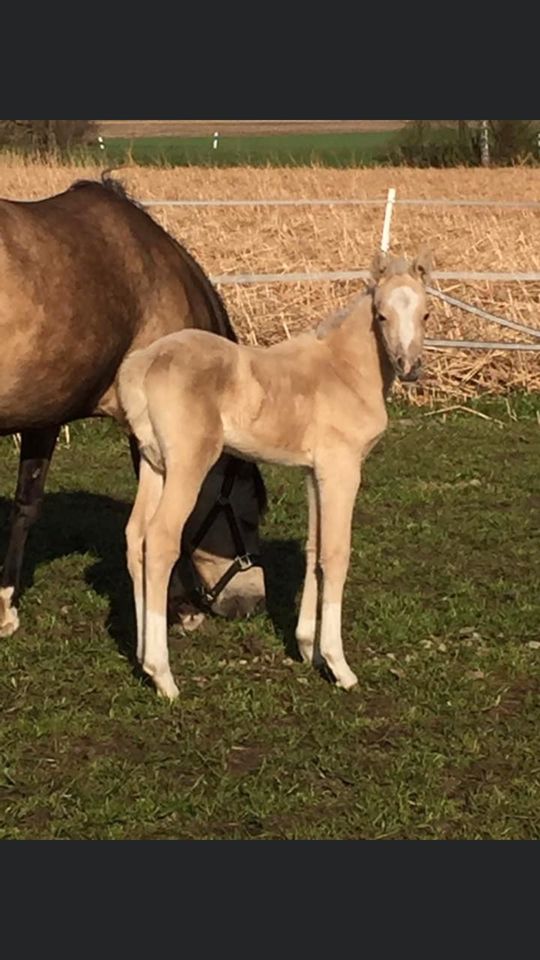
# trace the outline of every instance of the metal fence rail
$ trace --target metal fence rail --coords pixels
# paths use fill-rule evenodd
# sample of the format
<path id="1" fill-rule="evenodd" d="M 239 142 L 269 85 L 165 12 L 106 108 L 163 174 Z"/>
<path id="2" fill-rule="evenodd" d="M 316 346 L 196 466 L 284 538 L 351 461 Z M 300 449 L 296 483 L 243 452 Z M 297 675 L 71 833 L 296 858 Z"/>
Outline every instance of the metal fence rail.
<path id="1" fill-rule="evenodd" d="M 351 281 L 359 279 L 367 279 L 370 275 L 370 271 L 366 269 L 353 270 L 304 272 L 247 274 L 243 273 L 215 275 L 211 276 L 212 282 L 221 285 L 234 284 L 241 285 L 275 283 L 293 283 L 311 281 Z M 503 282 L 540 282 L 540 272 L 509 272 L 487 271 L 433 271 L 432 275 L 433 279 L 448 280 Z"/>
<path id="2" fill-rule="evenodd" d="M 170 207 L 174 208 L 191 207 L 207 208 L 216 207 L 333 207 L 360 206 L 385 207 L 388 202 L 387 198 L 297 198 L 275 199 L 260 198 L 248 199 L 148 199 L 139 202 L 144 207 Z M 338 281 L 351 281 L 367 279 L 371 273 L 367 270 L 355 270 L 252 274 L 241 273 L 216 275 L 210 278 L 216 285 L 241 285 Z M 408 199 L 393 199 L 393 205 L 405 207 L 421 206 L 426 207 L 463 207 L 540 210 L 540 201 L 520 200 L 432 198 L 412 198 Z M 432 279 L 471 282 L 540 282 L 540 272 L 458 271 L 433 271 Z M 540 344 L 518 343 L 493 341 L 426 339 L 426 346 L 432 349 L 476 349 L 485 350 L 540 351 Z M 428 292 L 438 298 L 496 324 L 540 339 L 540 330 L 490 313 L 429 286 Z"/>
<path id="3" fill-rule="evenodd" d="M 536 352 L 540 351 L 540 343 L 531 344 L 518 342 L 519 343 L 504 341 L 486 341 L 464 340 L 427 339 L 423 342 L 427 348 L 436 349 L 463 349 L 486 350 L 521 351 L 529 351 Z"/>
<path id="4" fill-rule="evenodd" d="M 386 198 L 292 198 L 276 199 L 254 198 L 252 199 L 177 199 L 149 199 L 140 202 L 143 207 L 263 207 L 271 206 L 287 207 L 320 206 L 318 207 L 365 206 L 385 207 Z M 395 200 L 395 206 L 444 206 L 513 209 L 540 209 L 540 201 L 516 200 L 515 201 L 483 199 L 414 198 Z"/>
<path id="5" fill-rule="evenodd" d="M 262 198 L 232 199 L 152 199 L 138 201 L 142 207 L 198 207 L 202 208 L 217 207 L 303 207 L 307 206 L 324 207 L 365 206 L 385 207 L 387 200 L 382 198 L 278 198 L 274 199 Z M 540 209 L 540 201 L 524 200 L 515 200 L 440 198 L 395 199 L 395 206 L 422 206 L 426 207 L 435 206 L 513 209 Z M 32 202 L 50 198 L 46 196 L 30 200 L 26 198 L 10 198 L 19 202 Z"/>
<path id="6" fill-rule="evenodd" d="M 311 281 L 367 279 L 371 273 L 367 270 L 341 271 L 321 272 L 312 274 L 304 273 L 276 274 L 236 274 L 217 276 L 211 278 L 214 283 L 223 285 L 232 284 L 268 284 L 282 282 L 287 283 Z M 430 339 L 425 340 L 426 347 L 433 349 L 460 349 L 522 351 L 539 352 L 540 343 L 497 341 Z M 540 339 L 540 329 L 498 316 L 445 293 L 428 285 L 427 290 L 429 294 L 497 325 Z M 514 274 L 457 273 L 446 271 L 435 271 L 431 276 L 442 279 L 475 279 L 520 280 L 524 279 L 540 281 L 540 273 Z"/>

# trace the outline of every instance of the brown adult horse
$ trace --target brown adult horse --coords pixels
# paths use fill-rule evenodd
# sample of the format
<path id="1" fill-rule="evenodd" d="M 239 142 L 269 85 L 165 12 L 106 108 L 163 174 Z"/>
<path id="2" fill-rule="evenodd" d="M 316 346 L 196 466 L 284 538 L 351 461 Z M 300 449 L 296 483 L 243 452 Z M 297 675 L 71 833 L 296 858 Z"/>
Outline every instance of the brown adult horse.
<path id="1" fill-rule="evenodd" d="M 224 304 L 206 275 L 191 255 L 132 200 L 118 183 L 103 176 L 102 182 L 78 181 L 62 194 L 34 202 L 0 200 L 0 434 L 21 433 L 21 457 L 7 552 L 0 581 L 0 635 L 8 636 L 18 628 L 18 617 L 15 605 L 19 591 L 24 548 L 30 526 L 39 516 L 47 472 L 61 424 L 89 416 L 110 416 L 121 421 L 115 378 L 121 362 L 132 349 L 144 347 L 165 334 L 196 326 L 236 341 Z M 256 558 L 259 552 L 258 519 L 264 504 L 264 486 L 257 468 L 233 457 L 224 457 L 209 475 L 191 519 L 192 573 L 206 607 L 229 616 L 250 613 L 264 600 L 264 580 Z M 134 461 L 138 453 L 132 440 Z"/>

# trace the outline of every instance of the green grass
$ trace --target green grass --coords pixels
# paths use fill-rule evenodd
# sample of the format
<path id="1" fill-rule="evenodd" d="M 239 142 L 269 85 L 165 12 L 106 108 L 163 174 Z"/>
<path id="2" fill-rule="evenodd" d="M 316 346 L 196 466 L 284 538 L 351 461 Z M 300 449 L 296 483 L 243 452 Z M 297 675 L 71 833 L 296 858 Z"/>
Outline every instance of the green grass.
<path id="1" fill-rule="evenodd" d="M 318 164 L 330 167 L 345 167 L 367 165 L 375 162 L 383 149 L 387 146 L 392 133 L 379 132 L 279 135 L 265 136 L 221 136 L 217 150 L 212 149 L 212 137 L 142 137 L 131 140 L 120 138 L 106 139 L 106 152 L 93 147 L 90 151 L 91 155 L 101 160 L 105 157 L 109 161 L 119 162 L 125 159 L 130 149 L 134 161 L 139 164 L 180 166 L 185 165 L 207 165 L 230 166 L 244 165 L 261 166 L 298 166 Z"/>
<path id="2" fill-rule="evenodd" d="M 334 689 L 312 669 L 286 658 L 294 624 L 294 600 L 301 583 L 305 509 L 301 473 L 266 468 L 271 504 L 265 527 L 269 613 L 245 622 L 210 621 L 197 634 L 171 636 L 172 667 L 181 691 L 179 702 L 167 706 L 133 673 L 125 652 L 133 633 L 130 592 L 124 565 L 123 530 L 134 488 L 126 446 L 112 424 L 88 423 L 73 427 L 71 449 L 59 448 L 51 473 L 44 515 L 29 541 L 19 633 L 0 642 L 2 714 L 0 733 L 0 838 L 540 838 L 540 683 L 539 524 L 540 495 L 538 401 L 513 404 L 519 420 L 512 421 L 503 403 L 481 404 L 479 409 L 503 420 L 504 427 L 469 414 L 425 417 L 406 409 L 393 411 L 391 429 L 368 461 L 355 515 L 351 570 L 346 589 L 344 628 L 346 652 L 361 682 L 351 695 Z M 1 440 L 0 493 L 7 499 L 14 485 L 16 458 L 12 440 Z M 0 507 L 4 523 L 10 506 L 3 498 Z"/>

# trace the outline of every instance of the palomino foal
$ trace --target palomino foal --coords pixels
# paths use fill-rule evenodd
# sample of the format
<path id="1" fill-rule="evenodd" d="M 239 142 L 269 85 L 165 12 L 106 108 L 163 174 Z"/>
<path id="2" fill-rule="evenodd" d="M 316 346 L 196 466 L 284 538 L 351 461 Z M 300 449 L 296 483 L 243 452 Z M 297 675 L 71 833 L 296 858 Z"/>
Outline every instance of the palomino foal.
<path id="1" fill-rule="evenodd" d="M 318 600 L 317 575 L 319 566 L 323 581 L 320 653 L 340 687 L 350 689 L 358 680 L 344 657 L 341 632 L 342 594 L 349 564 L 352 514 L 363 461 L 387 427 L 385 398 L 395 375 L 406 381 L 418 376 L 427 310 L 424 286 L 429 272 L 429 255 L 423 254 L 410 263 L 377 257 L 370 289 L 333 318 L 322 323 L 317 330 L 267 348 L 237 345 L 210 333 L 188 330 L 165 336 L 144 349 L 132 352 L 122 364 L 119 379 L 120 399 L 131 428 L 138 439 L 142 457 L 138 492 L 126 533 L 128 565 L 133 582 L 137 620 L 137 654 L 145 672 L 153 678 L 159 694 L 172 699 L 179 694 L 169 666 L 166 613 L 167 589 L 170 573 L 179 556 L 182 531 L 206 475 L 223 450 L 257 460 L 307 468 L 309 527 L 306 549 L 306 573 L 296 635 L 302 657 L 311 663 L 314 659 Z"/>

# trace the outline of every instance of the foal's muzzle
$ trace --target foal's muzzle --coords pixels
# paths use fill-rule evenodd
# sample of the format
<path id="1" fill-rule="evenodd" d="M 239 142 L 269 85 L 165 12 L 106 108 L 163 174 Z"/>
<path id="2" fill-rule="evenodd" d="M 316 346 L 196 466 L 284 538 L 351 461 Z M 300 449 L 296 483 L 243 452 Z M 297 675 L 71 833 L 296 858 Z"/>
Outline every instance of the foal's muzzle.
<path id="1" fill-rule="evenodd" d="M 401 382 L 416 382 L 419 378 L 422 368 L 421 361 L 418 360 L 410 366 L 407 361 L 400 357 L 398 357 L 394 364 L 396 373 Z"/>

